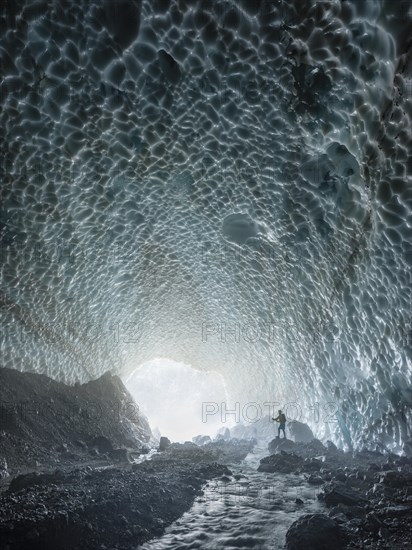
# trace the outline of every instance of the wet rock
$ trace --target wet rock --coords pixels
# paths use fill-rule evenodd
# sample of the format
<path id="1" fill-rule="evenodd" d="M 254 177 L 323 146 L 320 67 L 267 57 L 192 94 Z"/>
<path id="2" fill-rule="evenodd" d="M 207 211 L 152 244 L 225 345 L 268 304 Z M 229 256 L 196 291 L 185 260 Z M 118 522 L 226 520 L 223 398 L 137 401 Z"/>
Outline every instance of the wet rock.
<path id="1" fill-rule="evenodd" d="M 303 462 L 303 459 L 293 454 L 284 453 L 280 454 L 276 454 L 265 457 L 261 460 L 257 471 L 271 473 L 275 472 L 286 473 L 292 473 L 302 466 Z"/>
<path id="2" fill-rule="evenodd" d="M 319 472 L 322 467 L 322 461 L 321 461 L 317 459 L 314 458 L 310 459 L 305 459 L 303 464 L 302 469 L 305 472 Z"/>
<path id="3" fill-rule="evenodd" d="M 163 436 L 160 439 L 158 450 L 159 451 L 165 451 L 171 444 L 170 440 L 167 437 Z"/>
<path id="4" fill-rule="evenodd" d="M 302 499 L 298 498 L 296 498 L 295 501 L 296 504 L 299 505 L 303 505 L 304 503 Z"/>
<path id="5" fill-rule="evenodd" d="M 291 436 L 295 442 L 310 443 L 315 437 L 312 431 L 308 425 L 304 423 L 297 421 L 293 421 L 288 424 L 288 428 Z"/>
<path id="6" fill-rule="evenodd" d="M 341 483 L 330 482 L 324 487 L 324 491 L 318 497 L 319 499 L 324 501 L 327 506 L 334 506 L 341 503 L 350 506 L 356 506 L 361 505 L 367 502 L 366 498 L 361 495 L 348 486 Z"/>
<path id="7" fill-rule="evenodd" d="M 314 475 L 310 475 L 308 479 L 307 480 L 308 483 L 312 485 L 321 485 L 325 483 L 323 479 L 321 477 Z"/>
<path id="8" fill-rule="evenodd" d="M 296 446 L 294 442 L 288 439 L 274 438 L 268 445 L 268 449 L 270 453 L 276 453 L 282 451 L 290 452 L 295 450 Z"/>
<path id="9" fill-rule="evenodd" d="M 304 515 L 294 522 L 288 530 L 286 536 L 286 546 L 287 550 L 332 550 L 330 549 L 339 550 L 345 548 L 346 538 L 344 533 L 336 522 L 324 514 L 313 514 L 311 515 Z"/>
<path id="10" fill-rule="evenodd" d="M 324 455 L 327 451 L 326 447 L 317 439 L 313 439 L 310 443 L 307 443 L 304 447 L 305 452 L 312 456 L 317 456 Z"/>

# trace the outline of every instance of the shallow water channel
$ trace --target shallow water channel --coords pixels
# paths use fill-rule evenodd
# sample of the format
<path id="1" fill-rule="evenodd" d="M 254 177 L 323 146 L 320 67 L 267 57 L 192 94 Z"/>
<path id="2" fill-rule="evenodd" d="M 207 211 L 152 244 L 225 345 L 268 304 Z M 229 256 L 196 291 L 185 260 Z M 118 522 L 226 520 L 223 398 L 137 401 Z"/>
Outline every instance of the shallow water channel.
<path id="1" fill-rule="evenodd" d="M 233 474 L 230 481 L 212 480 L 203 487 L 204 494 L 196 499 L 191 509 L 167 528 L 164 535 L 138 547 L 140 550 L 187 549 L 200 548 L 214 550 L 243 548 L 265 550 L 276 550 L 284 548 L 286 532 L 291 524 L 301 515 L 311 513 L 319 512 L 324 508 L 317 498 L 320 489 L 309 485 L 301 475 L 258 472 L 259 460 L 268 454 L 267 449 L 255 448 L 239 465 L 227 464 Z M 304 504 L 296 504 L 297 497 L 302 500 Z"/>

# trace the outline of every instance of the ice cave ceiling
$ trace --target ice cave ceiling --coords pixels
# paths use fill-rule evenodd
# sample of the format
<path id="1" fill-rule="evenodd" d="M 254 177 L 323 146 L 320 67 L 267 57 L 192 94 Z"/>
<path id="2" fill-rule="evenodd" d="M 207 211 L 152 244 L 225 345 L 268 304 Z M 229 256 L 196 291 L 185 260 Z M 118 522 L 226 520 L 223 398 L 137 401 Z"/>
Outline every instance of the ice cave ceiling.
<path id="1" fill-rule="evenodd" d="M 229 393 L 244 400 L 293 399 L 306 406 L 322 401 L 339 403 L 339 438 L 358 442 L 374 438 L 397 443 L 407 438 L 412 405 L 410 319 L 411 295 L 411 153 L 412 65 L 410 47 L 410 2 L 388 0 L 358 1 L 207 0 L 19 1 L 1 3 L 1 83 L 1 275 L 2 365 L 39 372 L 71 383 L 97 377 L 107 370 L 125 374 L 152 358 L 163 357 L 224 375 Z"/>

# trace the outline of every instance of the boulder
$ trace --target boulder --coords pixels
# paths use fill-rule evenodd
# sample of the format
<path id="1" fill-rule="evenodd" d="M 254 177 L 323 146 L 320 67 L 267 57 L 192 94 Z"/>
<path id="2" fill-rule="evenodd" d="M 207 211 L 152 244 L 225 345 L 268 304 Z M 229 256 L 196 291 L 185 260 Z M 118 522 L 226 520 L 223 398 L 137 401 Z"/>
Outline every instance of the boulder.
<path id="1" fill-rule="evenodd" d="M 293 421 L 288 424 L 289 432 L 294 442 L 299 443 L 299 442 L 304 443 L 308 443 L 314 439 L 315 437 L 312 431 L 308 425 L 304 423 L 297 421 Z"/>
<path id="2" fill-rule="evenodd" d="M 163 436 L 160 439 L 158 450 L 159 451 L 164 451 L 168 448 L 170 447 L 171 443 L 169 439 L 167 437 Z"/>
<path id="3" fill-rule="evenodd" d="M 268 448 L 269 452 L 273 454 L 282 451 L 282 450 L 287 452 L 294 451 L 296 447 L 295 443 L 289 439 L 285 439 L 275 438 L 268 444 Z"/>
<path id="4" fill-rule="evenodd" d="M 285 473 L 292 473 L 302 466 L 303 462 L 303 459 L 293 454 L 283 452 L 280 454 L 276 454 L 265 457 L 261 460 L 257 471 L 263 472 L 267 472 L 272 473 L 276 472 Z"/>
<path id="5" fill-rule="evenodd" d="M 319 460 L 315 458 L 311 458 L 309 459 L 305 459 L 304 462 L 303 467 L 303 471 L 307 472 L 308 473 L 315 472 L 319 472 L 323 465 L 322 461 Z"/>
<path id="6" fill-rule="evenodd" d="M 345 548 L 346 538 L 342 530 L 336 522 L 324 514 L 312 514 L 302 516 L 290 526 L 286 535 L 286 546 L 287 550 L 332 550 L 330 549 L 339 550 Z"/>
<path id="7" fill-rule="evenodd" d="M 315 456 L 325 455 L 327 452 L 327 450 L 320 440 L 316 439 L 313 439 L 313 440 L 306 444 L 304 446 L 305 451 L 308 455 Z"/>

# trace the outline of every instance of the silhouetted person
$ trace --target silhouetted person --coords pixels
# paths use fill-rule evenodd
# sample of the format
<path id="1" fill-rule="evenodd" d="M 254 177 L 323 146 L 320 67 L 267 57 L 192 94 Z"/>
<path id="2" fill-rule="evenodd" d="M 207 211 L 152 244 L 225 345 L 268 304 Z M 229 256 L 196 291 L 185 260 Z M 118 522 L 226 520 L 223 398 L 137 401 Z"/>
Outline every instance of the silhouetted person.
<path id="1" fill-rule="evenodd" d="M 286 417 L 284 413 L 282 413 L 282 410 L 278 410 L 278 414 L 279 413 L 277 418 L 272 418 L 273 421 L 279 422 L 278 433 L 278 438 L 280 438 L 280 433 L 282 430 L 284 434 L 284 438 L 286 438 L 285 428 L 286 426 Z"/>

